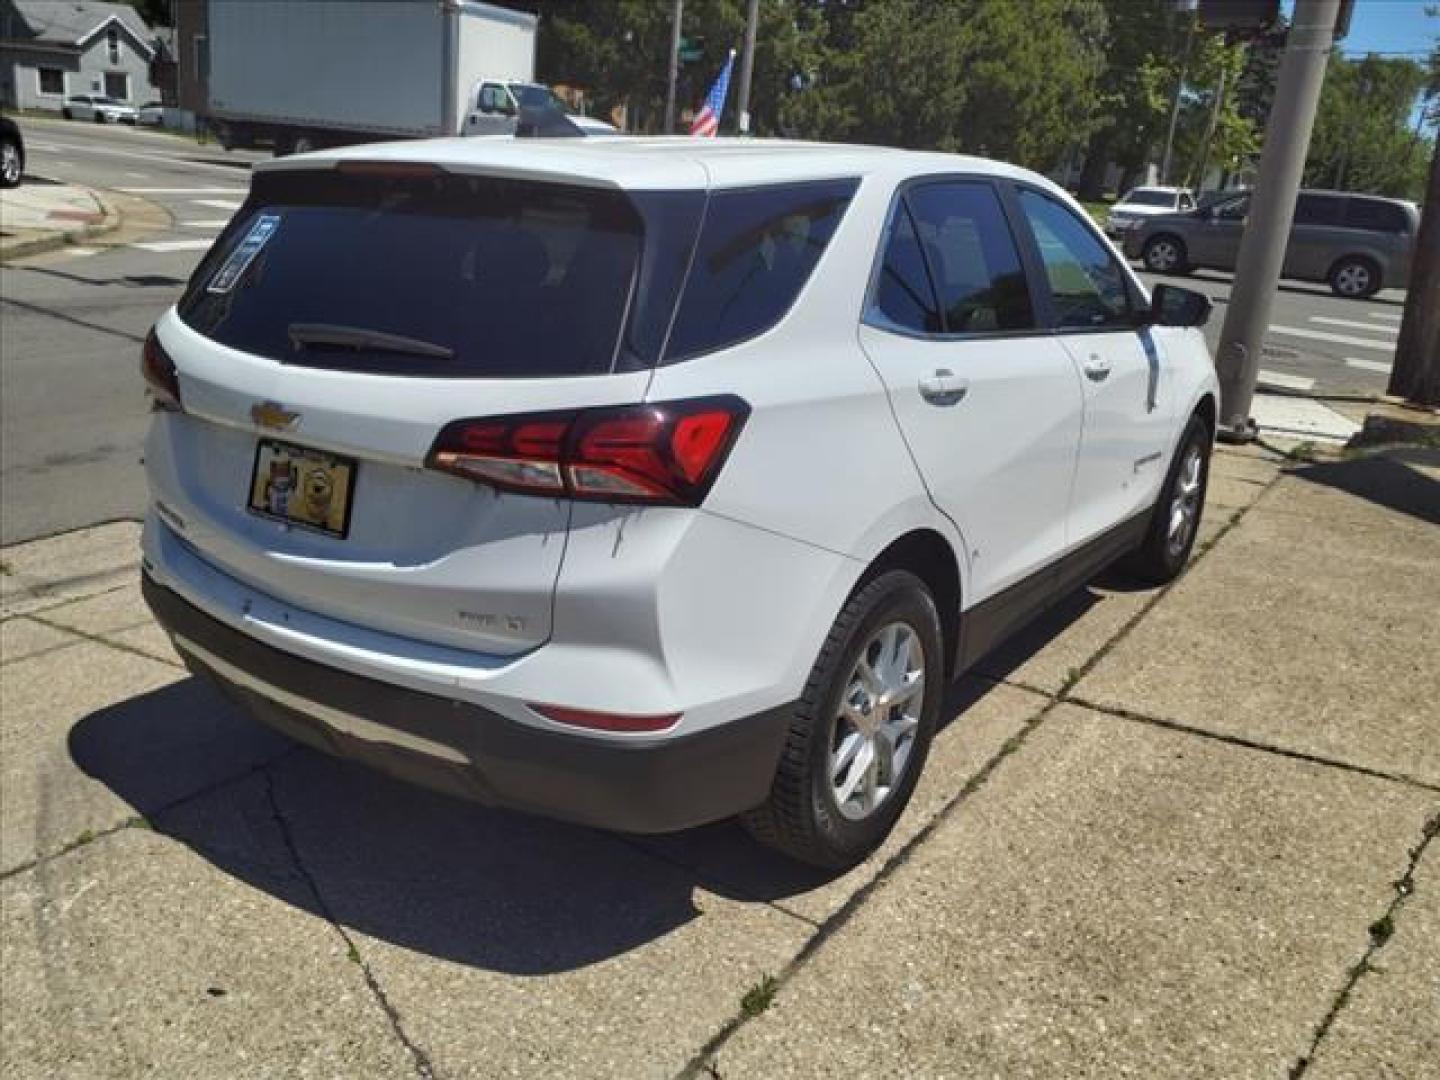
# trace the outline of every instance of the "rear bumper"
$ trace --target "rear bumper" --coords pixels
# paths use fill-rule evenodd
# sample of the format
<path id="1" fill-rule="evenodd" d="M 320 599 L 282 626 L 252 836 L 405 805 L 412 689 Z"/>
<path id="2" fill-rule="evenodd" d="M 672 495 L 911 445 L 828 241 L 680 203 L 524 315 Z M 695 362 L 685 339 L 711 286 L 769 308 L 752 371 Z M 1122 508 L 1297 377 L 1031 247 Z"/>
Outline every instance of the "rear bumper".
<path id="1" fill-rule="evenodd" d="M 190 669 L 211 678 L 260 721 L 312 747 L 364 763 L 402 779 L 474 800 L 602 828 L 644 833 L 669 832 L 724 818 L 760 804 L 767 797 L 786 734 L 790 707 L 783 707 L 683 736 L 600 740 L 531 727 L 475 704 L 409 689 L 319 664 L 265 644 L 217 620 L 143 573 L 143 596 Z"/>

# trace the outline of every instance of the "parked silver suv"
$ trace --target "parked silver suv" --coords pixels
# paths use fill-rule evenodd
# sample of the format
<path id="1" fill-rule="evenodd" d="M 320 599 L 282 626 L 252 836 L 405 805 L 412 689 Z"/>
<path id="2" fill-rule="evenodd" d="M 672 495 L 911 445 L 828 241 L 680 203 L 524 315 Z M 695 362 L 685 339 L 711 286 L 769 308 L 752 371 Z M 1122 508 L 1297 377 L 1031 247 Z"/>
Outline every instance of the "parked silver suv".
<path id="1" fill-rule="evenodd" d="M 1402 287 L 1406 284 L 1420 213 L 1413 203 L 1377 196 L 1306 190 L 1299 195 L 1283 268 L 1284 277 L 1328 283 L 1342 297 L 1365 298 L 1385 287 Z M 1209 203 L 1193 211 L 1149 218 L 1125 235 L 1125 254 L 1156 274 L 1183 274 L 1198 268 L 1234 270 L 1249 209 L 1248 190 Z"/>

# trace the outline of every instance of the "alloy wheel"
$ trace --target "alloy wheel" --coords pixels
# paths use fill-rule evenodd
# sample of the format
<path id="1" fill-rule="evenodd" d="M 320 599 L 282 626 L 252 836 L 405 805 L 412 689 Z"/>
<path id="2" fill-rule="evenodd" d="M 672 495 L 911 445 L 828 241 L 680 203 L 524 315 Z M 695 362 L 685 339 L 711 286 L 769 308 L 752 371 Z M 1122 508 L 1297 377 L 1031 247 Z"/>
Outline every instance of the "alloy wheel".
<path id="1" fill-rule="evenodd" d="M 1371 270 L 1361 262 L 1346 263 L 1335 273 L 1335 283 L 1336 291 L 1343 295 L 1353 297 L 1367 294 L 1371 284 Z"/>
<path id="2" fill-rule="evenodd" d="M 879 629 L 861 650 L 847 680 L 834 721 L 828 765 L 831 792 L 840 815 L 855 822 L 873 814 L 898 787 L 908 766 L 924 707 L 925 679 L 925 655 L 919 636 L 904 622 L 892 622 Z"/>
<path id="3" fill-rule="evenodd" d="M 1167 531 L 1167 546 L 1171 556 L 1177 556 L 1184 551 L 1194 532 L 1200 513 L 1200 502 L 1203 474 L 1203 461 L 1200 447 L 1193 444 L 1187 448 L 1178 473 L 1171 501 Z"/>
<path id="4" fill-rule="evenodd" d="M 1179 253 L 1175 245 L 1170 240 L 1157 240 L 1151 244 L 1147 250 L 1146 264 L 1152 271 L 1164 273 L 1175 269 L 1179 262 Z"/>

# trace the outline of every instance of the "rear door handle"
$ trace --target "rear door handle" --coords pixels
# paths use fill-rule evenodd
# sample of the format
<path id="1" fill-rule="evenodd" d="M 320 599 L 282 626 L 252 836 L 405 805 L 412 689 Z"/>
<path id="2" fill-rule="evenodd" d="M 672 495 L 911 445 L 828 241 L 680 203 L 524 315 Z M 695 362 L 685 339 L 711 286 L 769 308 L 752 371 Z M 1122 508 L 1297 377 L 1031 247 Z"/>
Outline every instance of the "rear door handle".
<path id="1" fill-rule="evenodd" d="M 931 404 L 942 407 L 947 407 L 958 403 L 967 395 L 969 386 L 968 380 L 955 376 L 951 370 L 942 368 L 936 370 L 932 376 L 922 378 L 919 382 L 919 389 L 922 397 Z"/>
<path id="2" fill-rule="evenodd" d="M 1087 378 L 1095 382 L 1102 382 L 1111 374 L 1112 368 L 1111 362 L 1097 354 L 1092 354 L 1083 365 L 1083 370 Z"/>

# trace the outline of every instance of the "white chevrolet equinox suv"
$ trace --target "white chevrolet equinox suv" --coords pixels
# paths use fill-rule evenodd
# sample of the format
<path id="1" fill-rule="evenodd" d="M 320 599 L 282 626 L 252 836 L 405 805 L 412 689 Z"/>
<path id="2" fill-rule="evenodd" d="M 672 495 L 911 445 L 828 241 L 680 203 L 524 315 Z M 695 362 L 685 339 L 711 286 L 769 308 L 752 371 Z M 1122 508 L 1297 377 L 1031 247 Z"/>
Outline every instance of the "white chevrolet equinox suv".
<path id="1" fill-rule="evenodd" d="M 755 140 L 529 140 L 416 141 L 297 156 L 257 166 L 248 200 L 145 342 L 142 368 L 156 407 L 145 456 L 152 495 L 143 537 L 144 594 L 183 658 L 269 724 L 307 744 L 458 795 L 615 830 L 661 833 L 738 814 L 755 836 L 802 860 L 838 868 L 873 851 L 903 811 L 925 762 L 948 681 L 1053 600 L 1122 557 L 1140 579 L 1163 583 L 1185 566 L 1202 508 L 1219 391 L 1201 333 L 1210 305 L 1202 295 L 1162 285 L 1150 296 L 1075 201 L 1040 175 L 983 159 L 872 148 Z"/>

